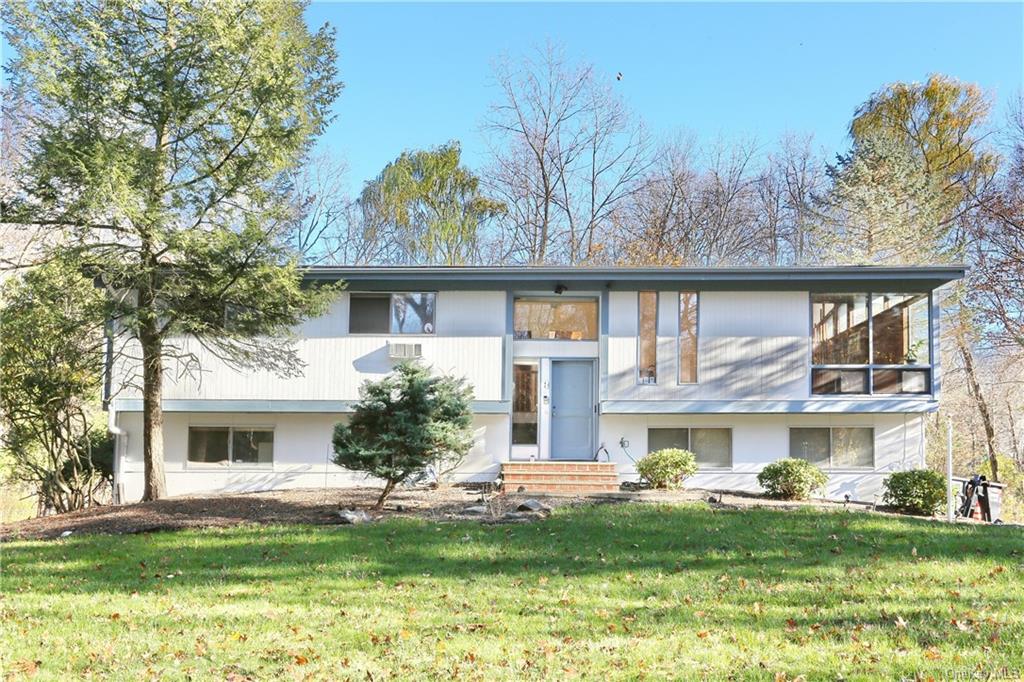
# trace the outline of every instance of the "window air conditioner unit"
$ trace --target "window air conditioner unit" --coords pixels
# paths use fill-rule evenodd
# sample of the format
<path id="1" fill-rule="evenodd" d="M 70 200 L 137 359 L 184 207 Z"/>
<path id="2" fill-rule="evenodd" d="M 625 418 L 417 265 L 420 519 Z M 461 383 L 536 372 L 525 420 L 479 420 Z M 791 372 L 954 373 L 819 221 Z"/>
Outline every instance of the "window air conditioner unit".
<path id="1" fill-rule="evenodd" d="M 388 342 L 388 353 L 390 358 L 395 359 L 412 359 L 422 357 L 422 345 L 418 343 L 400 343 Z"/>

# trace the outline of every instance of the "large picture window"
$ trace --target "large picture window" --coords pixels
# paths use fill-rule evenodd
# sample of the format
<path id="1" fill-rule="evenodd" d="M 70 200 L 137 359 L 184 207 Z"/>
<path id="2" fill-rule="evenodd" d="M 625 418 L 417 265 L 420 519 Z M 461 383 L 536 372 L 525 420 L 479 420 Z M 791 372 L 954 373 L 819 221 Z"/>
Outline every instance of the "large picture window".
<path id="1" fill-rule="evenodd" d="M 514 331 L 516 339 L 590 341 L 598 339 L 598 303 L 596 299 L 543 299 L 521 298 L 514 301 Z"/>
<path id="2" fill-rule="evenodd" d="M 812 393 L 817 395 L 926 394 L 931 392 L 930 323 L 930 300 L 928 294 L 813 294 L 811 304 L 812 330 Z"/>
<path id="3" fill-rule="evenodd" d="M 726 428 L 683 427 L 685 428 L 648 428 L 648 452 L 669 448 L 688 450 L 694 453 L 699 468 L 732 468 L 732 429 Z"/>
<path id="4" fill-rule="evenodd" d="M 820 428 L 793 428 L 789 429 L 790 447 L 790 457 L 805 460 L 821 468 L 830 469 L 853 468 L 874 468 L 874 429 L 869 427 L 824 427 Z"/>
<path id="5" fill-rule="evenodd" d="M 189 427 L 188 461 L 192 463 L 253 466 L 265 465 L 269 466 L 273 464 L 274 432 L 270 428 L 214 427 Z"/>
<path id="6" fill-rule="evenodd" d="M 698 383 L 698 307 L 699 297 L 697 292 L 679 292 L 679 326 L 678 349 L 678 382 L 684 384 Z"/>
<path id="7" fill-rule="evenodd" d="M 350 297 L 349 332 L 355 334 L 434 334 L 435 328 L 436 294 L 431 292 L 413 292 L 411 293 L 353 293 Z"/>

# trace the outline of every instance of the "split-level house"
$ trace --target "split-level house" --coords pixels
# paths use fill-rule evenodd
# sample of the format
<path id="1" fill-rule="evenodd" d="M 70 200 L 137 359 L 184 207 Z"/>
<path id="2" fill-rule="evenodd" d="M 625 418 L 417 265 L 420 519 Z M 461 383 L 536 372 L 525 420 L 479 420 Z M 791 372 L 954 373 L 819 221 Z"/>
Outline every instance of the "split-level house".
<path id="1" fill-rule="evenodd" d="M 305 366 L 301 376 L 286 379 L 264 371 L 238 371 L 201 352 L 201 374 L 167 378 L 163 399 L 166 476 L 169 494 L 367 484 L 366 478 L 331 463 L 333 426 L 350 414 L 362 383 L 385 376 L 401 359 L 417 358 L 439 372 L 465 377 L 473 388 L 475 445 L 455 476 L 462 481 L 495 481 L 505 468 L 505 482 L 543 491 L 548 483 L 569 490 L 603 490 L 636 477 L 635 461 L 656 448 L 679 447 L 694 451 L 700 471 L 687 484 L 712 489 L 759 491 L 756 476 L 765 464 L 788 457 L 805 458 L 829 473 L 828 496 L 872 501 L 888 473 L 924 465 L 926 413 L 936 410 L 940 385 L 938 289 L 964 275 L 963 267 L 719 268 L 425 267 L 320 267 L 307 270 L 308 280 L 344 280 L 345 288 L 327 313 L 297 328 L 297 351 Z M 116 485 L 124 501 L 140 499 L 143 487 L 141 398 L 122 394 L 110 404 L 112 429 L 117 434 Z"/>

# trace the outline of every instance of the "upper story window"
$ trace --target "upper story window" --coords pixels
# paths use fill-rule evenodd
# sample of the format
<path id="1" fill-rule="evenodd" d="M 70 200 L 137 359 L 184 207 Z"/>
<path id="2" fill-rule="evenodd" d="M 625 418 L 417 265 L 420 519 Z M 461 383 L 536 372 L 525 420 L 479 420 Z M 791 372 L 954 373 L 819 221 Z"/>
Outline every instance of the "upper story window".
<path id="1" fill-rule="evenodd" d="M 699 297 L 697 292 L 687 291 L 679 294 L 678 381 L 683 384 L 697 383 L 698 379 L 698 313 Z"/>
<path id="2" fill-rule="evenodd" d="M 411 293 L 354 293 L 350 295 L 349 333 L 356 334 L 434 334 L 435 328 L 436 294 L 432 292 L 415 292 Z"/>
<path id="3" fill-rule="evenodd" d="M 658 292 L 652 291 L 641 291 L 638 295 L 638 384 L 657 384 L 657 332 Z"/>
<path id="4" fill-rule="evenodd" d="M 514 334 L 516 339 L 592 341 L 598 339 L 598 303 L 596 299 L 559 299 L 519 298 L 514 301 Z"/>
<path id="5" fill-rule="evenodd" d="M 812 394 L 930 394 L 931 375 L 930 338 L 930 299 L 928 294 L 813 294 L 812 302 Z"/>

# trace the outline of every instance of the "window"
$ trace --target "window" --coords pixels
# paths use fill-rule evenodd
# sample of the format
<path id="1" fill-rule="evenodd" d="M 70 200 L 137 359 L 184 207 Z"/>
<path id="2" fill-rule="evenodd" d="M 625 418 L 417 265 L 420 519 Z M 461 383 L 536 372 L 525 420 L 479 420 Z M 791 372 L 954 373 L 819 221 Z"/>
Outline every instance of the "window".
<path id="1" fill-rule="evenodd" d="M 928 365 L 930 361 L 929 336 L 928 332 L 929 310 L 928 296 L 921 294 L 875 294 L 872 299 L 872 332 L 874 364 L 885 365 Z"/>
<path id="2" fill-rule="evenodd" d="M 390 295 L 351 294 L 350 299 L 349 332 L 355 334 L 382 334 L 387 333 L 389 328 Z"/>
<path id="3" fill-rule="evenodd" d="M 395 334 L 434 334 L 435 317 L 436 293 L 403 293 L 401 294 L 393 294 L 391 298 L 391 318 L 390 333 Z"/>
<path id="4" fill-rule="evenodd" d="M 396 293 L 392 294 L 354 293 L 350 297 L 349 332 L 355 334 L 433 334 L 435 326 L 436 293 Z"/>
<path id="5" fill-rule="evenodd" d="M 874 468 L 874 429 L 869 427 L 824 427 L 822 428 L 793 428 L 789 429 L 790 445 L 790 457 L 806 460 L 822 468 Z"/>
<path id="6" fill-rule="evenodd" d="M 694 453 L 699 468 L 732 468 L 732 433 L 730 428 L 649 428 L 648 433 L 648 452 L 669 448 L 685 449 Z"/>
<path id="7" fill-rule="evenodd" d="M 598 336 L 598 305 L 596 299 L 524 299 L 515 299 L 514 306 L 514 331 L 516 339 L 585 340 L 596 340 Z"/>
<path id="8" fill-rule="evenodd" d="M 271 429 L 224 427 L 189 427 L 188 462 L 199 463 L 255 465 L 272 465 L 274 433 Z"/>
<path id="9" fill-rule="evenodd" d="M 643 384 L 657 384 L 657 318 L 658 296 L 657 292 L 649 291 L 640 291 L 638 298 L 639 315 L 638 320 L 638 349 L 639 353 L 638 364 L 638 383 Z"/>
<path id="10" fill-rule="evenodd" d="M 930 347 L 930 300 L 928 294 L 813 294 L 812 299 L 812 393 L 818 395 L 860 394 L 865 395 L 927 394 L 931 392 Z"/>
<path id="11" fill-rule="evenodd" d="M 689 429 L 685 428 L 652 428 L 648 430 L 648 452 L 652 452 L 664 449 L 676 449 L 689 450 Z"/>
<path id="12" fill-rule="evenodd" d="M 678 381 L 683 384 L 697 383 L 698 349 L 698 292 L 681 292 L 679 296 L 679 329 L 678 348 L 679 354 Z"/>
<path id="13" fill-rule="evenodd" d="M 513 366 L 512 445 L 538 445 L 538 365 L 534 363 L 518 363 Z"/>

